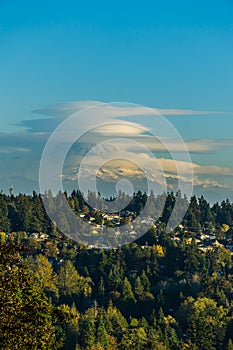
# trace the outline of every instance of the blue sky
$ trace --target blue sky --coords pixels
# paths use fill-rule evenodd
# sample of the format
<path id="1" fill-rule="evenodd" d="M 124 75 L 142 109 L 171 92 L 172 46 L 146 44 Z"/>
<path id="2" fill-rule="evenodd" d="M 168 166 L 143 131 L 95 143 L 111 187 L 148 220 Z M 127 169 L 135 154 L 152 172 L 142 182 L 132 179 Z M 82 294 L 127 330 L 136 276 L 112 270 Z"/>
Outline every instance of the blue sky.
<path id="1" fill-rule="evenodd" d="M 0 5 L 0 130 L 2 134 L 1 146 L 9 151 L 0 153 L 4 169 L 0 170 L 0 179 L 7 178 L 6 167 L 10 167 L 14 158 L 23 167 L 27 158 L 33 164 L 37 164 L 42 147 L 32 132 L 26 130 L 26 120 L 43 129 L 45 121 L 35 122 L 43 117 L 44 113 L 32 112 L 65 102 L 86 100 L 131 102 L 156 108 L 220 112 L 219 114 L 169 115 L 167 117 L 179 131 L 184 139 L 193 139 L 224 140 L 229 146 L 222 146 L 208 152 L 192 152 L 191 157 L 195 164 L 233 168 L 232 152 L 233 108 L 233 4 L 231 0 L 180 1 L 84 1 L 14 1 L 1 0 Z M 215 180 L 219 183 L 226 183 L 233 191 L 233 182 L 230 176 L 222 178 L 219 174 Z M 36 177 L 36 165 L 34 175 L 24 170 L 24 177 L 34 181 Z M 8 168 L 10 177 L 14 178 L 13 169 Z"/>

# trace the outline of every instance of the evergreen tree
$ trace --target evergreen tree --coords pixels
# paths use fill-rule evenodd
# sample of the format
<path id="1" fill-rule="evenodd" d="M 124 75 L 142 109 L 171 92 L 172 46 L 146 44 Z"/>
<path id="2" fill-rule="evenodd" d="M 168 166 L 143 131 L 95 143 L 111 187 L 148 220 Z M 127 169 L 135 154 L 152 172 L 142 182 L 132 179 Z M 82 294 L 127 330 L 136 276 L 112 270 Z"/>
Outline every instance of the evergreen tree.
<path id="1" fill-rule="evenodd" d="M 70 260 L 67 260 L 61 264 L 58 275 L 58 284 L 59 292 L 63 295 L 67 295 L 69 296 L 73 294 L 77 294 L 78 292 L 78 286 L 79 276 L 77 271 Z"/>
<path id="2" fill-rule="evenodd" d="M 136 278 L 134 291 L 137 298 L 140 300 L 143 298 L 144 290 L 143 285 L 142 285 L 140 277 L 139 276 Z"/>
<path id="3" fill-rule="evenodd" d="M 108 335 L 106 330 L 105 325 L 102 319 L 101 319 L 98 326 L 97 331 L 97 338 L 96 340 L 97 344 L 101 345 L 105 349 L 108 344 Z"/>
<path id="4" fill-rule="evenodd" d="M 109 323 L 108 334 L 112 336 L 117 339 L 118 343 L 121 341 L 122 336 L 126 330 L 128 326 L 128 324 L 125 318 L 119 310 L 114 306 L 113 306 L 111 300 L 107 309 L 107 317 L 109 321 Z"/>
<path id="5" fill-rule="evenodd" d="M 122 301 L 127 302 L 136 302 L 133 292 L 132 287 L 128 279 L 126 278 L 128 277 L 125 277 L 123 282 L 122 293 Z"/>
<path id="6" fill-rule="evenodd" d="M 233 350 L 233 343 L 231 339 L 229 339 L 226 349 L 227 350 Z"/>
<path id="7" fill-rule="evenodd" d="M 70 297 L 73 295 L 82 295 L 86 296 L 90 295 L 92 291 L 91 284 L 92 283 L 90 278 L 81 276 L 79 274 L 70 260 L 67 260 L 61 264 L 58 275 L 58 285 L 59 291 L 61 295 Z"/>
<path id="8" fill-rule="evenodd" d="M 95 315 L 94 310 L 89 309 L 85 314 L 80 317 L 79 324 L 79 333 L 78 342 L 81 349 L 86 349 L 90 348 L 95 345 L 96 339 L 96 335 L 95 337 L 96 332 L 95 323 Z"/>
<path id="9" fill-rule="evenodd" d="M 145 270 L 143 270 L 141 275 L 140 277 L 141 283 L 145 292 L 150 292 L 151 286 L 150 287 L 150 282 L 145 272 Z"/>
<path id="10" fill-rule="evenodd" d="M 102 276 L 101 275 L 99 284 L 98 289 L 98 293 L 101 297 L 102 296 L 105 294 L 105 289 L 104 280 Z"/>
<path id="11" fill-rule="evenodd" d="M 10 222 L 8 216 L 8 207 L 5 199 L 3 195 L 1 193 L 0 195 L 0 231 L 3 232 L 7 232 L 7 234 L 10 230 Z"/>

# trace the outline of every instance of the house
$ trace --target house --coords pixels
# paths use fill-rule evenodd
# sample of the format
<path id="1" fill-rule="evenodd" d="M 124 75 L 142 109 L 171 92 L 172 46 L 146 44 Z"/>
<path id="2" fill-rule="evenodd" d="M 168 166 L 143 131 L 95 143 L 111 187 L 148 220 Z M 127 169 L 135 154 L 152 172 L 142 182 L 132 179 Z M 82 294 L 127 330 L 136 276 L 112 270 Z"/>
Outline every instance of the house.
<path id="1" fill-rule="evenodd" d="M 206 234 L 202 233 L 201 232 L 200 239 L 202 240 L 206 240 L 210 238 L 210 236 Z"/>
<path id="2" fill-rule="evenodd" d="M 49 239 L 49 235 L 44 233 L 40 233 L 39 239 L 42 241 Z"/>
<path id="3" fill-rule="evenodd" d="M 118 220 L 120 220 L 120 216 L 119 214 L 115 214 L 105 213 L 104 215 L 103 213 L 103 218 L 109 221 L 114 220 L 120 221 Z"/>

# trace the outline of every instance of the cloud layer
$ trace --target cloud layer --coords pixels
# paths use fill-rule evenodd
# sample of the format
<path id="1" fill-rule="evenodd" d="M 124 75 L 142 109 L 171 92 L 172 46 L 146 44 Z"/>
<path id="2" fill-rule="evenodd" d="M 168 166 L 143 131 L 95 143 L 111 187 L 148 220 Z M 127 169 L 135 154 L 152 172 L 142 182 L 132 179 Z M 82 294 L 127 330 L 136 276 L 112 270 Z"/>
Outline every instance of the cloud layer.
<path id="1" fill-rule="evenodd" d="M 196 115 L 215 114 L 221 115 L 223 112 L 213 111 L 201 111 L 174 109 L 145 108 L 135 105 L 118 106 L 111 104 L 105 106 L 103 115 L 99 116 L 98 123 L 100 124 L 110 115 L 111 124 L 101 125 L 81 138 L 78 149 L 69 155 L 71 159 L 67 161 L 68 167 L 65 175 L 72 181 L 76 180 L 75 175 L 79 164 L 86 152 L 92 145 L 101 143 L 107 139 L 120 137 L 126 139 L 121 141 L 121 152 L 130 159 L 142 162 L 148 169 L 152 161 L 152 157 L 156 155 L 166 181 L 175 181 L 180 180 L 184 183 L 190 181 L 188 172 L 179 178 L 176 172 L 176 165 L 169 157 L 168 147 L 177 153 L 176 164 L 187 170 L 187 164 L 182 161 L 182 147 L 177 140 L 167 137 L 159 139 L 151 135 L 151 128 L 140 122 L 130 122 L 130 117 L 139 116 L 152 117 L 159 113 L 163 115 L 175 116 L 182 115 L 192 118 Z M 2 165 L 0 172 L 0 183 L 3 189 L 11 182 L 18 182 L 23 190 L 23 183 L 35 186 L 38 182 L 38 173 L 40 158 L 45 145 L 50 135 L 62 121 L 71 114 L 80 111 L 84 108 L 90 108 L 99 103 L 99 101 L 81 101 L 77 102 L 69 102 L 38 110 L 33 112 L 44 117 L 41 118 L 23 121 L 18 125 L 26 131 L 10 134 L 0 133 L 0 154 Z M 233 175 L 233 169 L 229 167 L 223 167 L 212 163 L 204 165 L 193 162 L 192 166 L 195 174 L 194 183 L 196 190 L 213 191 L 219 195 L 225 194 L 224 189 L 228 189 L 230 194 L 231 188 L 225 180 Z M 184 140 L 190 153 L 208 155 L 223 149 L 233 147 L 233 139 L 196 138 Z M 143 174 L 139 168 L 132 165 L 128 166 L 119 160 L 114 162 L 115 168 L 108 165 L 103 166 L 98 175 L 109 181 L 111 177 L 116 180 L 118 176 L 142 178 Z M 162 184 L 158 178 L 159 170 L 156 174 L 151 171 L 147 175 L 150 179 Z M 141 145 L 150 150 L 152 155 L 142 152 Z M 77 123 L 73 129 L 83 127 L 77 119 Z M 130 145 L 127 140 L 135 140 L 138 144 Z M 90 163 L 94 165 L 96 159 L 90 158 Z M 69 138 L 69 133 L 67 133 L 67 141 Z"/>

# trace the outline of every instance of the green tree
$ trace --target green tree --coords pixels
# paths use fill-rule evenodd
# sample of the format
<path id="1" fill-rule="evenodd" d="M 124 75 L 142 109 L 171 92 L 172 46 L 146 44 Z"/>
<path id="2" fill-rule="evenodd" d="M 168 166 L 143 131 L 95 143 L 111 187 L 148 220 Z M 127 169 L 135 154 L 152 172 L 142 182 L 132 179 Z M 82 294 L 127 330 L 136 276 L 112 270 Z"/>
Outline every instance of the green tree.
<path id="1" fill-rule="evenodd" d="M 80 317 L 79 324 L 79 333 L 78 342 L 81 347 L 81 349 L 86 349 L 90 348 L 95 345 L 96 340 L 95 315 L 95 310 L 93 307 L 92 309 L 88 309 L 85 314 Z"/>
<path id="2" fill-rule="evenodd" d="M 128 277 L 125 277 L 123 282 L 122 295 L 122 301 L 127 302 L 136 302 L 133 292 L 132 287 L 128 279 L 126 278 Z"/>
<path id="3" fill-rule="evenodd" d="M 98 293 L 101 297 L 102 296 L 105 294 L 105 289 L 104 280 L 102 276 L 101 275 L 100 280 L 98 287 Z"/>
<path id="4" fill-rule="evenodd" d="M 233 343 L 231 339 L 228 341 L 228 343 L 226 349 L 227 350 L 233 350 Z"/>
<path id="5" fill-rule="evenodd" d="M 137 298 L 140 300 L 143 298 L 144 290 L 143 285 L 142 285 L 140 277 L 139 276 L 136 278 L 134 291 Z"/>
<path id="6" fill-rule="evenodd" d="M 191 197 L 190 205 L 186 214 L 185 219 L 187 222 L 189 229 L 190 229 L 195 232 L 196 232 L 200 229 L 200 225 L 201 213 L 198 205 L 197 200 L 195 196 Z"/>
<path id="7" fill-rule="evenodd" d="M 117 290 L 121 283 L 123 278 L 123 271 L 120 265 L 119 264 L 115 264 L 111 269 L 108 276 L 108 283 L 111 289 L 116 290 Z"/>
<path id="8" fill-rule="evenodd" d="M 76 344 L 78 340 L 79 328 L 78 324 L 79 324 L 80 315 L 76 308 L 74 304 L 71 307 L 67 305 L 62 304 L 57 307 L 55 311 L 56 311 L 57 318 L 59 323 L 59 325 L 62 331 L 62 335 L 64 335 L 64 344 L 62 348 L 64 350 L 68 350 L 75 349 Z"/>
<path id="9" fill-rule="evenodd" d="M 0 334 L 0 348 L 6 350 L 18 349 L 19 350 L 23 349 L 27 350 L 40 349 L 55 349 L 55 329 L 53 325 L 53 309 L 47 298 L 38 286 L 34 284 L 30 271 L 25 261 L 20 255 L 19 248 L 12 244 L 8 244 L 0 246 Z"/>
<path id="10" fill-rule="evenodd" d="M 112 336 L 117 339 L 118 342 L 120 342 L 122 337 L 128 326 L 128 324 L 125 318 L 119 310 L 114 306 L 113 306 L 111 300 L 110 303 L 107 309 L 107 318 L 109 322 L 109 324 L 107 330 L 108 334 Z"/>
<path id="11" fill-rule="evenodd" d="M 137 327 L 133 328 L 130 328 L 123 336 L 123 340 L 122 338 L 121 345 L 122 349 L 129 349 L 129 350 L 133 349 L 138 350 L 142 350 L 146 348 L 148 340 L 147 335 L 143 327 Z"/>
<path id="12" fill-rule="evenodd" d="M 105 325 L 102 319 L 101 319 L 97 328 L 97 344 L 102 346 L 104 349 L 108 344 L 108 335 L 106 330 Z"/>
<path id="13" fill-rule="evenodd" d="M 222 307 L 224 306 L 217 306 L 217 304 L 213 299 L 205 298 L 199 298 L 195 300 L 192 298 L 188 298 L 181 307 L 183 313 L 182 317 L 186 318 L 187 325 L 187 329 L 189 336 L 190 340 L 200 349 L 206 349 L 213 350 L 217 348 L 222 346 L 224 338 L 224 331 L 226 328 L 226 320 L 227 310 Z"/>
<path id="14" fill-rule="evenodd" d="M 145 272 L 145 270 L 143 270 L 141 275 L 140 277 L 143 288 L 145 292 L 150 292 L 151 287 L 150 282 Z"/>
<path id="15" fill-rule="evenodd" d="M 0 194 L 0 231 L 10 232 L 10 222 L 8 216 L 8 207 L 4 197 L 5 197 L 4 195 Z"/>
<path id="16" fill-rule="evenodd" d="M 58 275 L 58 286 L 60 294 L 64 296 L 71 296 L 75 294 L 78 295 L 82 294 L 86 296 L 90 295 L 92 290 L 91 286 L 91 282 L 90 278 L 84 278 L 82 275 L 81 277 L 70 260 L 67 260 L 61 264 L 60 269 Z"/>

